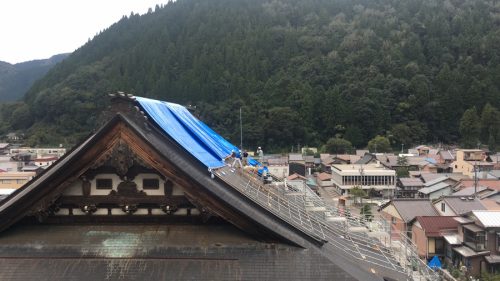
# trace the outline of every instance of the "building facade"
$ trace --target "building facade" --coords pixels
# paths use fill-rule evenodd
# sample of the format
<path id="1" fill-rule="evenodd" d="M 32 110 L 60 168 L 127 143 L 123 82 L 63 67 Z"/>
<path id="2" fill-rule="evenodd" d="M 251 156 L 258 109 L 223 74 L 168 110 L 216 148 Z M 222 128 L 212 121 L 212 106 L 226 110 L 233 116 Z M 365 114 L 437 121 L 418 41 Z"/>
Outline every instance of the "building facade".
<path id="1" fill-rule="evenodd" d="M 388 198 L 394 196 L 394 191 L 396 187 L 396 171 L 384 168 L 382 165 L 374 164 L 368 164 L 364 165 L 358 164 L 349 164 L 347 165 L 332 165 L 332 180 L 334 185 L 339 193 L 344 196 L 349 195 L 349 190 L 356 186 L 368 191 L 372 189 L 379 193 L 381 197 Z"/>

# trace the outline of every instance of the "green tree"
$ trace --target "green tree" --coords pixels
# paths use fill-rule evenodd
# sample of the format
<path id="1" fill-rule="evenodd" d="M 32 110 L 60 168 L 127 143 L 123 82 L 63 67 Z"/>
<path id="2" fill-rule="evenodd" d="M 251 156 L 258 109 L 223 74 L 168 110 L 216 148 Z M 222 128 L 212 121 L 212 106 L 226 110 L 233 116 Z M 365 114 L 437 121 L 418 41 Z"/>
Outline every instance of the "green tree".
<path id="1" fill-rule="evenodd" d="M 490 150 L 495 151 L 500 143 L 500 111 L 489 103 L 484 106 L 481 116 L 481 125 L 480 123 L 481 131 L 481 141 L 488 144 Z"/>
<path id="2" fill-rule="evenodd" d="M 383 136 L 378 135 L 368 142 L 368 148 L 370 152 L 382 153 L 389 152 L 392 150 L 389 139 L 388 138 Z"/>
<path id="3" fill-rule="evenodd" d="M 459 128 L 461 136 L 461 143 L 464 148 L 473 148 L 477 146 L 479 142 L 480 128 L 480 121 L 479 117 L 477 113 L 476 106 L 466 110 L 463 115 L 460 121 L 460 126 Z"/>
<path id="4" fill-rule="evenodd" d="M 344 138 L 345 139 L 351 142 L 354 147 L 358 148 L 363 146 L 367 143 L 365 142 L 362 130 L 358 127 L 353 125 L 349 126 L 348 126 L 345 133 Z"/>
<path id="5" fill-rule="evenodd" d="M 354 204 L 358 204 L 358 200 L 356 199 L 360 198 L 359 203 L 362 204 L 362 198 L 366 197 L 368 193 L 359 186 L 355 186 L 349 190 L 349 195 L 353 196 Z"/>
<path id="6" fill-rule="evenodd" d="M 373 216 L 371 208 L 372 207 L 368 204 L 364 204 L 362 208 L 361 209 L 360 213 L 366 221 L 372 221 Z"/>
<path id="7" fill-rule="evenodd" d="M 352 144 L 347 140 L 340 138 L 330 138 L 324 146 L 323 152 L 324 151 L 328 153 L 340 154 L 349 153 L 353 148 L 352 149 Z"/>
<path id="8" fill-rule="evenodd" d="M 399 144 L 403 144 L 407 146 L 408 148 L 413 142 L 413 141 L 411 137 L 412 133 L 411 129 L 404 123 L 398 123 L 400 124 L 396 124 L 392 127 L 391 132 L 393 136 L 395 141 Z"/>

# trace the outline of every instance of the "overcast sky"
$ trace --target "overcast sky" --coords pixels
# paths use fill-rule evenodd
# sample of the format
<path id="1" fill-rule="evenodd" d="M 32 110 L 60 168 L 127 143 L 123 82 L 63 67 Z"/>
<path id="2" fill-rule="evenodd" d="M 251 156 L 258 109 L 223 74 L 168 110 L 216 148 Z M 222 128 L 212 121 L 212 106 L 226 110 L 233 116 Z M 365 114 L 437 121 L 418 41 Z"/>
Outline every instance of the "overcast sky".
<path id="1" fill-rule="evenodd" d="M 132 12 L 142 14 L 146 13 L 150 7 L 154 10 L 155 4 L 166 4 L 168 0 L 0 0 L 0 61 L 5 61 L 13 64 L 15 63 L 37 59 L 44 59 L 56 54 L 72 52 L 84 44 L 102 30 L 117 22 L 124 15 L 128 15 Z"/>

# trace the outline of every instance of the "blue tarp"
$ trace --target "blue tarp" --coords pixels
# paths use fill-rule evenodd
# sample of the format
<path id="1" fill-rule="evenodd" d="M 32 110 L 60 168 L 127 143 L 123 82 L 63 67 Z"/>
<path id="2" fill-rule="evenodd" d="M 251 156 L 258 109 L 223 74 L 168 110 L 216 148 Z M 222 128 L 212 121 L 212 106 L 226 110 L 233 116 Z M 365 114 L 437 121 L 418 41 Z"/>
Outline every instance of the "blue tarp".
<path id="1" fill-rule="evenodd" d="M 256 160 L 249 156 L 248 158 L 247 156 L 247 163 L 252 166 L 260 166 L 261 164 L 260 162 Z"/>
<path id="2" fill-rule="evenodd" d="M 166 133 L 196 158 L 209 168 L 216 168 L 224 166 L 223 158 L 229 155 L 230 151 L 226 154 L 224 154 L 228 142 L 214 132 L 206 130 L 207 126 L 193 116 L 186 110 L 178 109 L 182 106 L 161 101 L 140 97 L 136 97 L 140 105 L 145 111 L 160 127 Z M 206 129 L 200 129 L 205 125 Z"/>
<path id="3" fill-rule="evenodd" d="M 205 124 L 192 115 L 186 108 L 180 105 L 166 102 L 168 108 L 177 118 L 185 127 L 188 130 L 201 142 L 209 148 L 211 152 L 216 154 L 220 158 L 222 159 L 230 155 L 232 151 L 236 151 L 235 152 L 239 158 L 239 150 L 237 147 L 230 143 L 218 134 Z"/>
<path id="4" fill-rule="evenodd" d="M 436 256 L 435 256 L 429 261 L 428 266 L 433 269 L 440 268 L 441 268 L 441 263 L 438 257 Z"/>

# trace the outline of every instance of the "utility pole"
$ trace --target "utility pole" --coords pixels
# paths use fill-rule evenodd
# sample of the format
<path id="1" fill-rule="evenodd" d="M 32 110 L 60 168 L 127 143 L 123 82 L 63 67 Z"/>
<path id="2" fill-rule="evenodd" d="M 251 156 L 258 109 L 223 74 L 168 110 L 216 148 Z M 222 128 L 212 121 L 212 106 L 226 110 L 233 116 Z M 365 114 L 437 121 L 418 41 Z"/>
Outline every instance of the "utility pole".
<path id="1" fill-rule="evenodd" d="M 477 161 L 476 159 L 474 166 L 474 197 L 473 195 L 474 199 L 475 199 L 477 195 L 476 196 L 477 192 L 478 179 L 477 176 Z"/>
<path id="2" fill-rule="evenodd" d="M 240 124 L 240 150 L 243 151 L 243 141 L 242 124 L 242 110 L 240 106 L 239 110 Z"/>

